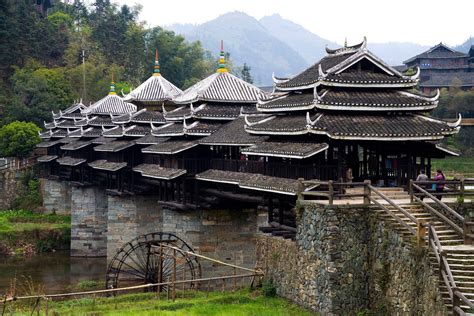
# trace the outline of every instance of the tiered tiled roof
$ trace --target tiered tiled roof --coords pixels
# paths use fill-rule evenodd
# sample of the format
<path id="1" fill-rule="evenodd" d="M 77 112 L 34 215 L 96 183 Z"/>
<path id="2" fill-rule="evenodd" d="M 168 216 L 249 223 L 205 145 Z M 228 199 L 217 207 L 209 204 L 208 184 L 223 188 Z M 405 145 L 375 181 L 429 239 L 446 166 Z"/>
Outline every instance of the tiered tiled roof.
<path id="1" fill-rule="evenodd" d="M 81 164 L 86 162 L 86 159 L 80 158 L 74 158 L 66 156 L 65 157 L 59 158 L 56 160 L 60 165 L 67 166 L 77 166 Z"/>
<path id="2" fill-rule="evenodd" d="M 366 49 L 366 39 L 362 43 L 354 46 L 341 48 L 335 50 L 327 49 L 328 55 L 323 58 L 315 64 L 294 77 L 286 80 L 282 79 L 275 79 L 276 88 L 280 90 L 298 90 L 312 88 L 321 84 L 325 84 L 329 86 L 370 87 L 396 87 L 401 88 L 412 87 L 416 85 L 418 80 L 419 72 L 411 76 L 403 75 L 395 69 L 384 62 L 372 53 Z M 377 71 L 364 71 L 360 69 L 354 68 L 356 64 L 367 61 L 371 63 L 376 67 Z"/>
<path id="3" fill-rule="evenodd" d="M 105 152 L 118 152 L 135 145 L 135 141 L 112 141 L 114 142 L 110 142 L 103 144 L 94 147 L 94 151 Z"/>
<path id="4" fill-rule="evenodd" d="M 240 117 L 231 122 L 227 123 L 214 133 L 211 135 L 200 140 L 199 143 L 205 145 L 216 145 L 239 146 L 250 146 L 260 142 L 264 139 L 264 137 L 256 136 L 250 134 L 246 132 L 244 127 L 245 121 L 243 117 Z"/>
<path id="5" fill-rule="evenodd" d="M 196 179 L 203 181 L 207 181 L 211 182 L 233 184 L 245 189 L 276 193 L 290 195 L 296 195 L 298 190 L 298 181 L 299 180 L 267 176 L 260 174 L 226 171 L 211 169 L 196 175 Z"/>
<path id="6" fill-rule="evenodd" d="M 189 149 L 198 145 L 198 141 L 180 140 L 168 140 L 170 141 L 163 142 L 158 144 L 152 145 L 142 149 L 142 153 L 163 154 L 171 155 L 176 154 Z"/>
<path id="7" fill-rule="evenodd" d="M 310 157 L 314 155 L 327 149 L 329 145 L 325 143 L 299 142 L 274 142 L 266 141 L 250 147 L 244 148 L 240 151 L 244 154 L 249 155 L 283 157 L 301 159 Z"/>
<path id="8" fill-rule="evenodd" d="M 58 140 L 53 140 L 55 141 L 48 140 L 46 141 L 42 141 L 42 142 L 37 144 L 36 147 L 39 148 L 48 148 L 56 145 L 62 143 Z"/>
<path id="9" fill-rule="evenodd" d="M 187 173 L 185 169 L 164 168 L 158 165 L 152 164 L 142 164 L 133 168 L 133 171 L 141 173 L 142 176 L 147 177 L 159 179 L 170 180 L 178 177 Z"/>
<path id="10" fill-rule="evenodd" d="M 185 119 L 190 119 L 192 116 L 192 114 L 190 106 L 183 106 L 178 108 L 171 111 L 166 111 L 164 107 L 163 108 L 164 118 L 168 121 L 181 121 Z"/>
<path id="11" fill-rule="evenodd" d="M 81 141 L 77 140 L 79 141 L 71 142 L 60 147 L 63 150 L 74 151 L 79 149 L 84 148 L 92 144 L 92 142 L 90 141 Z"/>
<path id="12" fill-rule="evenodd" d="M 133 114 L 131 118 L 131 122 L 136 123 L 153 123 L 155 124 L 166 123 L 166 121 L 162 113 L 157 111 L 140 111 L 135 114 Z"/>
<path id="13" fill-rule="evenodd" d="M 123 98 L 127 102 L 138 102 L 146 104 L 155 104 L 166 101 L 171 101 L 182 93 L 182 91 L 160 75 L 161 76 L 152 76 L 135 89 Z"/>
<path id="14" fill-rule="evenodd" d="M 137 111 L 137 107 L 130 103 L 125 102 L 122 98 L 114 94 L 110 94 L 105 97 L 90 106 L 82 111 L 82 113 L 87 114 L 93 114 L 116 115 L 122 115 L 128 113 L 132 113 Z"/>
<path id="15" fill-rule="evenodd" d="M 158 144 L 166 141 L 170 139 L 166 137 L 159 137 L 151 135 L 146 135 L 136 140 L 135 143 L 139 145 L 149 145 Z"/>
<path id="16" fill-rule="evenodd" d="M 469 56 L 470 55 L 460 52 L 456 51 L 440 42 L 439 44 L 422 53 L 415 56 L 403 62 L 406 64 L 415 61 L 416 59 L 427 58 L 425 59 L 440 58 L 468 58 Z"/>
<path id="17" fill-rule="evenodd" d="M 37 161 L 41 163 L 45 163 L 53 161 L 59 157 L 56 155 L 43 155 L 45 156 L 41 156 L 37 158 Z"/>
<path id="18" fill-rule="evenodd" d="M 127 166 L 127 162 L 110 162 L 106 160 L 97 160 L 88 164 L 91 168 L 100 170 L 104 170 L 114 172 L 124 168 Z"/>
<path id="19" fill-rule="evenodd" d="M 303 115 L 281 116 L 276 116 L 269 120 L 262 120 L 261 123 L 254 123 L 246 126 L 246 130 L 252 134 L 263 135 L 291 135 L 316 134 L 326 135 L 333 139 L 374 140 L 424 140 L 441 139 L 446 136 L 454 134 L 459 131 L 459 122 L 455 123 L 448 123 L 418 114 L 392 115 L 387 114 L 369 115 L 341 114 L 326 113 L 322 114 L 317 114 L 310 118 Z"/>
<path id="20" fill-rule="evenodd" d="M 264 94 L 260 89 L 227 72 L 218 72 L 213 74 L 192 86 L 183 92 L 183 94 L 176 98 L 174 102 L 183 104 L 192 103 L 199 101 L 210 102 L 214 101 L 219 102 L 253 103 L 255 103 L 259 95 Z"/>
<path id="21" fill-rule="evenodd" d="M 232 120 L 236 118 L 240 115 L 241 109 L 241 105 L 235 104 L 237 105 L 223 104 L 205 104 L 202 109 L 193 113 L 193 117 L 198 119 L 217 120 Z"/>

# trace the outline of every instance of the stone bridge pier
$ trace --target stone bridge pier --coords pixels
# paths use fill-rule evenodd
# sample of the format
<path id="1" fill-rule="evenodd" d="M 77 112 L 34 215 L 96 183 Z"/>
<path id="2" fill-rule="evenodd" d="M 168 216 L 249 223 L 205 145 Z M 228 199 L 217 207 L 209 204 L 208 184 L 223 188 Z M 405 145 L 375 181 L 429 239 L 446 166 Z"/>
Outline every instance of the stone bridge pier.
<path id="1" fill-rule="evenodd" d="M 267 213 L 257 208 L 237 209 L 177 211 L 161 207 L 155 196 L 115 196 L 107 195 L 104 189 L 99 187 L 83 187 L 71 186 L 66 182 L 45 179 L 42 186 L 44 201 L 44 205 L 56 210 L 70 210 L 71 216 L 71 256 L 96 257 L 107 257 L 108 262 L 112 259 L 118 249 L 125 243 L 140 235 L 158 231 L 166 232 L 175 234 L 181 238 L 199 253 L 214 258 L 227 262 L 253 268 L 256 262 L 256 245 L 259 227 L 267 224 Z M 214 273 L 227 273 L 226 268 L 215 266 L 202 261 L 202 270 Z"/>

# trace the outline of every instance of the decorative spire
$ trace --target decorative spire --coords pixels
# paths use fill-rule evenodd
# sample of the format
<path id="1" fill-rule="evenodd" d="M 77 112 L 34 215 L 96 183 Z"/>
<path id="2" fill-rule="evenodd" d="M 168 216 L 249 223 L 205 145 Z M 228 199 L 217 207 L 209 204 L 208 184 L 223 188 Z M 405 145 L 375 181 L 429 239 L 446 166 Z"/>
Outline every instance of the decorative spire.
<path id="1" fill-rule="evenodd" d="M 159 76 L 161 75 L 160 72 L 159 58 L 158 51 L 156 48 L 155 55 L 155 63 L 154 67 L 153 76 Z"/>
<path id="2" fill-rule="evenodd" d="M 114 72 L 112 72 L 112 82 L 111 80 L 109 95 L 116 95 L 115 88 L 114 76 Z"/>
<path id="3" fill-rule="evenodd" d="M 224 51 L 223 40 L 221 40 L 221 48 L 219 60 L 219 66 L 217 70 L 218 73 L 223 73 L 228 72 L 228 71 L 225 64 L 225 55 Z"/>
<path id="4" fill-rule="evenodd" d="M 345 48 L 349 47 L 347 45 L 347 37 L 345 37 L 344 46 Z"/>

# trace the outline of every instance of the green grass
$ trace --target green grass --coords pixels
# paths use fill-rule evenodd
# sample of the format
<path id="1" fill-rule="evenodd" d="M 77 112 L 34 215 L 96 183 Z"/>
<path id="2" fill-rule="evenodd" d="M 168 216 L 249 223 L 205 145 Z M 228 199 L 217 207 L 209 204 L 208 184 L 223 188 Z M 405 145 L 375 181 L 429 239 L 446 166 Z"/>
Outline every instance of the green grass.
<path id="1" fill-rule="evenodd" d="M 70 227 L 70 216 L 50 214 L 37 214 L 30 211 L 18 210 L 9 210 L 5 211 L 0 211 L 0 235 L 3 233 L 10 233 L 27 231 L 38 230 L 65 229 Z"/>
<path id="2" fill-rule="evenodd" d="M 197 315 L 242 316 L 247 315 L 258 316 L 262 315 L 275 316 L 308 316 L 314 314 L 295 305 L 283 298 L 262 296 L 259 291 L 250 292 L 246 289 L 233 293 L 212 292 L 208 294 L 201 292 L 185 293 L 186 298 L 177 298 L 175 302 L 168 300 L 163 296 L 158 300 L 155 293 L 130 294 L 107 298 L 87 298 L 55 302 L 49 302 L 49 315 L 167 315 L 180 316 Z M 7 314 L 22 315 L 31 315 L 33 301 L 28 305 L 16 302 L 8 306 Z M 42 316 L 45 310 L 43 301 Z M 178 293 L 181 297 L 184 293 Z"/>
<path id="3" fill-rule="evenodd" d="M 432 159 L 432 172 L 436 171 L 436 169 L 440 169 L 448 176 L 453 176 L 456 174 L 464 175 L 468 177 L 474 177 L 474 157 L 448 157 L 444 159 Z"/>
<path id="4" fill-rule="evenodd" d="M 0 211 L 0 254 L 26 254 L 30 255 L 34 253 L 50 251 L 54 249 L 68 249 L 70 241 L 70 216 L 50 214 L 40 214 L 29 211 L 19 210 L 8 210 L 6 211 Z"/>

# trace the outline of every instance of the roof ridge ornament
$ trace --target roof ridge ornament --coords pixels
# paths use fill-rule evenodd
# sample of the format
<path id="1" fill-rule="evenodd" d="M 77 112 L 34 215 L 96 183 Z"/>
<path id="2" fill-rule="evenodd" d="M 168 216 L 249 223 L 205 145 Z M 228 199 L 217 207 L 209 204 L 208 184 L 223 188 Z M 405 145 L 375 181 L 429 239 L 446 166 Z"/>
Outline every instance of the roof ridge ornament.
<path id="1" fill-rule="evenodd" d="M 447 125 L 451 127 L 456 128 L 460 126 L 462 120 L 462 116 L 461 113 L 458 113 L 458 120 L 455 122 L 447 122 Z"/>
<path id="2" fill-rule="evenodd" d="M 225 56 L 223 40 L 221 40 L 221 47 L 219 61 L 219 65 L 217 71 L 217 73 L 227 73 L 228 71 L 227 67 L 226 69 Z"/>
<path id="3" fill-rule="evenodd" d="M 314 126 L 315 123 L 321 118 L 322 114 L 321 114 L 318 116 L 313 120 L 312 121 L 310 115 L 309 111 L 307 112 L 306 113 L 306 119 L 307 127 Z"/>
<path id="4" fill-rule="evenodd" d="M 408 76 L 403 76 L 406 78 L 410 80 L 418 80 L 421 72 L 419 65 L 418 67 L 417 65 L 416 69 L 416 73 L 414 75 Z"/>
<path id="5" fill-rule="evenodd" d="M 112 70 L 112 78 L 111 82 L 110 87 L 109 95 L 116 95 L 115 86 L 114 76 L 114 72 Z"/>
<path id="6" fill-rule="evenodd" d="M 156 47 L 155 52 L 155 62 L 154 67 L 153 76 L 161 76 L 160 70 L 159 57 L 158 50 Z"/>
<path id="7" fill-rule="evenodd" d="M 323 71 L 321 63 L 320 62 L 318 68 L 318 72 L 319 78 L 317 79 L 324 79 L 327 75 L 327 74 L 323 72 L 325 71 Z"/>

